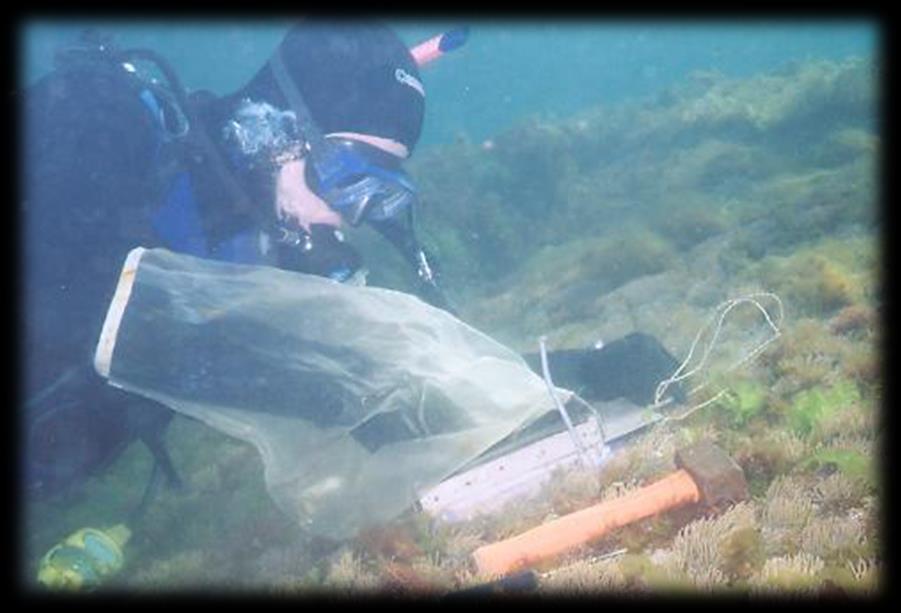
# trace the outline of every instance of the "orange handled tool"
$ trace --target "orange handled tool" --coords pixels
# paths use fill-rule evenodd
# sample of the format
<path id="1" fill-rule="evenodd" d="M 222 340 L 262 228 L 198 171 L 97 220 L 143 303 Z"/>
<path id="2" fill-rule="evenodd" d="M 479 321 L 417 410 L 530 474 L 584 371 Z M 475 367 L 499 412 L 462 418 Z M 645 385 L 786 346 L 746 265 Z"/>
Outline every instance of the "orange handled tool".
<path id="1" fill-rule="evenodd" d="M 700 502 L 715 506 L 725 501 L 733 502 L 747 498 L 747 485 L 740 467 L 720 449 L 706 441 L 676 453 L 677 471 L 653 483 L 614 500 L 606 501 L 559 518 L 510 538 L 480 547 L 472 554 L 478 571 L 488 576 L 502 576 L 556 557 L 599 538 L 618 528 L 639 520 L 683 505 Z"/>

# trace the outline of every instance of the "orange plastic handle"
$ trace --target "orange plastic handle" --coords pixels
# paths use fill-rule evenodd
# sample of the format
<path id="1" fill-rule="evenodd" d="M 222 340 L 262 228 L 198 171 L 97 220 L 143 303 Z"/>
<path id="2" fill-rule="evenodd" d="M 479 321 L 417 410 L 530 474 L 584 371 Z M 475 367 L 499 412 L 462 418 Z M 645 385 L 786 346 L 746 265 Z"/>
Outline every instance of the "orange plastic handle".
<path id="1" fill-rule="evenodd" d="M 435 60 L 443 54 L 439 47 L 443 34 L 441 34 L 419 44 L 410 50 L 418 66 L 422 66 Z"/>
<path id="2" fill-rule="evenodd" d="M 614 500 L 606 501 L 558 518 L 516 536 L 478 548 L 473 554 L 478 571 L 488 576 L 502 576 L 542 561 L 555 557 L 603 536 L 609 532 L 625 525 L 681 505 L 698 502 L 701 498 L 700 491 L 689 473 L 682 468 L 662 479 Z"/>

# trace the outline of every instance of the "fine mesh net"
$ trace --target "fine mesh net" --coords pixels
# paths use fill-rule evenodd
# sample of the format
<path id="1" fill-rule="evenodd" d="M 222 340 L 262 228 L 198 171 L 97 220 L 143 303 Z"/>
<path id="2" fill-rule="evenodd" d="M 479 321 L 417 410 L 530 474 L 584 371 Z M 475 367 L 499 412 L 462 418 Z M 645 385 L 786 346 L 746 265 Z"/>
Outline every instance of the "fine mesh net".
<path id="1" fill-rule="evenodd" d="M 364 526 L 389 519 L 414 502 L 419 494 L 474 458 L 522 424 L 554 408 L 543 380 L 532 372 L 519 355 L 442 310 L 436 309 L 408 294 L 377 288 L 345 286 L 323 278 L 270 268 L 215 262 L 158 249 L 135 249 L 128 258 L 97 349 L 94 365 L 111 384 L 162 402 L 173 409 L 256 446 L 262 456 L 268 490 L 278 505 L 313 533 L 334 538 L 348 537 Z"/>

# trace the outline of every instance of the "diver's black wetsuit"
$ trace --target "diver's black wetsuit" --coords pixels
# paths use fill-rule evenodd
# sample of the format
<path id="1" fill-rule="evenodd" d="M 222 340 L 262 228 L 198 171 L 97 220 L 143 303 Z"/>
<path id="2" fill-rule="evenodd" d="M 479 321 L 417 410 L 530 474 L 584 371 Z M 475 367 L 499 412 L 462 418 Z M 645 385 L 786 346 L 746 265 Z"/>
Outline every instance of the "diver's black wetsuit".
<path id="1" fill-rule="evenodd" d="M 200 91 L 188 98 L 167 65 L 156 64 L 170 81 L 168 90 L 139 76 L 128 54 L 158 62 L 158 56 L 146 50 L 123 52 L 89 36 L 61 53 L 58 68 L 38 81 L 22 95 L 24 180 L 20 211 L 23 227 L 23 302 L 24 356 L 23 399 L 26 406 L 25 486 L 38 491 L 55 492 L 103 467 L 137 436 L 148 442 L 172 480 L 176 477 L 158 439 L 173 413 L 158 403 L 114 389 L 92 371 L 93 352 L 126 254 L 136 246 L 162 247 L 202 257 L 251 264 L 272 264 L 314 274 L 359 267 L 359 254 L 324 226 L 314 226 L 306 240 L 317 248 L 310 250 L 279 242 L 265 251 L 258 231 L 270 221 L 252 205 L 270 198 L 243 166 L 232 167 L 220 131 L 243 92 L 221 98 Z"/>
<path id="2" fill-rule="evenodd" d="M 273 196 L 258 191 L 266 182 L 253 181 L 243 166 L 232 167 L 220 131 L 243 92 L 220 98 L 201 91 L 188 97 L 176 82 L 176 93 L 138 77 L 133 65 L 102 41 L 88 38 L 68 51 L 57 68 L 25 91 L 20 103 L 23 117 L 23 194 L 19 205 L 23 229 L 23 399 L 25 406 L 25 487 L 36 492 L 56 493 L 105 466 L 135 437 L 145 440 L 172 481 L 178 480 L 159 440 L 173 414 L 166 406 L 111 387 L 92 370 L 93 352 L 126 255 L 136 246 L 162 247 L 202 257 L 249 264 L 270 264 L 316 275 L 359 266 L 359 255 L 325 226 L 314 226 L 307 238 L 316 249 L 298 249 L 294 243 L 278 243 L 264 251 L 259 231 L 270 220 L 252 206 Z M 138 50 L 139 60 L 157 55 Z"/>
<path id="3" fill-rule="evenodd" d="M 200 94 L 183 110 L 120 62 L 83 54 L 40 80 L 22 97 L 24 192 L 20 203 L 23 226 L 24 399 L 27 429 L 25 486 L 51 494 L 103 468 L 135 437 L 145 440 L 172 481 L 177 479 L 159 438 L 173 415 L 164 405 L 111 387 L 92 370 L 93 351 L 124 259 L 131 248 L 160 246 L 204 257 L 248 263 L 268 263 L 316 274 L 356 255 L 340 245 L 297 258 L 297 251 L 276 251 L 276 262 L 262 260 L 256 235 L 261 219 L 235 203 L 241 197 L 222 180 L 222 161 L 198 144 L 197 135 L 217 134 L 238 94 L 222 99 Z M 613 351 L 551 352 L 550 361 L 557 385 L 588 391 L 601 398 L 623 395 L 645 404 L 657 380 L 669 373 L 674 362 L 656 341 L 640 335 Z M 179 109 L 194 120 L 186 139 L 179 130 Z M 385 427 L 372 436 L 385 443 Z M 316 405 L 330 406 L 326 399 Z"/>
<path id="4" fill-rule="evenodd" d="M 23 190 L 20 206 L 22 229 L 22 320 L 24 364 L 22 398 L 26 406 L 26 431 L 37 438 L 26 438 L 25 486 L 52 494 L 109 462 L 131 440 L 140 436 L 155 446 L 172 413 L 160 404 L 111 388 L 92 369 L 93 350 L 124 259 L 131 247 L 157 242 L 146 220 L 157 193 L 154 161 L 160 144 L 155 118 L 139 97 L 136 79 L 126 71 L 96 70 L 94 66 L 73 65 L 47 75 L 26 91 L 21 101 L 23 123 Z"/>

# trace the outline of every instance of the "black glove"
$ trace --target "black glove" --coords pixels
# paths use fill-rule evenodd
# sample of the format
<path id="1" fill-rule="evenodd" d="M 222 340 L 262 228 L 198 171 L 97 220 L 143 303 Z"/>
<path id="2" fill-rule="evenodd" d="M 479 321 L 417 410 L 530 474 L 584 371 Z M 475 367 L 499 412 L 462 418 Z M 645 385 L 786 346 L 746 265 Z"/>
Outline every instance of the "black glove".
<path id="1" fill-rule="evenodd" d="M 555 385 L 574 390 L 588 400 L 605 401 L 623 397 L 638 405 L 645 406 L 653 403 L 657 385 L 676 371 L 680 364 L 655 337 L 646 334 L 635 332 L 597 348 L 583 349 L 566 349 L 548 352 L 548 365 Z M 668 388 L 667 395 L 680 404 L 686 401 L 685 391 L 675 383 Z M 535 373 L 541 373 L 540 354 L 526 354 L 525 359 Z"/>
<path id="2" fill-rule="evenodd" d="M 342 233 L 333 226 L 322 224 L 312 224 L 310 232 L 285 225 L 279 226 L 271 233 L 276 245 L 278 267 L 299 272 L 326 277 L 342 282 L 351 277 L 362 265 L 362 258 L 355 248 L 345 241 Z"/>

